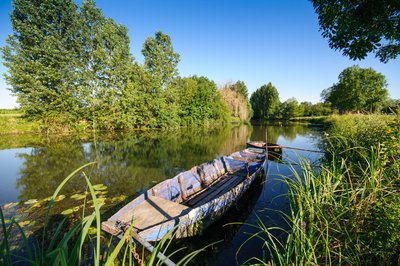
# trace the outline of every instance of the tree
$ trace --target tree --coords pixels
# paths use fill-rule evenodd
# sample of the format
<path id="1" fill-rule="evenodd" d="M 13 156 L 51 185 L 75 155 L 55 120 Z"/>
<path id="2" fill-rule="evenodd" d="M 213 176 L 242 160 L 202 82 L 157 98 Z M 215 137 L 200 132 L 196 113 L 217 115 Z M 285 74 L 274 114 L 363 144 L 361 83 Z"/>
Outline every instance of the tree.
<path id="1" fill-rule="evenodd" d="M 388 98 L 383 107 L 382 112 L 388 114 L 400 114 L 400 99 L 392 99 Z"/>
<path id="2" fill-rule="evenodd" d="M 232 84 L 229 86 L 231 90 L 235 91 L 239 93 L 244 96 L 247 100 L 248 96 L 248 90 L 246 84 L 242 81 L 238 81 L 234 84 Z"/>
<path id="3" fill-rule="evenodd" d="M 302 110 L 303 112 L 303 116 L 309 117 L 314 116 L 325 116 L 331 114 L 332 112 L 331 108 L 330 103 L 324 103 L 320 102 L 315 104 L 313 104 L 310 102 L 301 102 L 299 106 Z"/>
<path id="4" fill-rule="evenodd" d="M 5 79 L 11 86 L 11 91 L 17 96 L 17 100 L 25 114 L 32 118 L 41 120 L 49 126 L 54 123 L 63 123 L 73 120 L 73 114 L 76 110 L 76 103 L 77 87 L 74 81 L 78 79 L 75 70 L 78 66 L 77 35 L 79 31 L 79 25 L 77 21 L 76 4 L 71 0 L 60 1 L 54 0 L 33 1 L 19 0 L 14 0 L 12 4 L 14 8 L 10 15 L 13 33 L 7 37 L 6 45 L 1 49 L 5 66 L 9 69 Z"/>
<path id="5" fill-rule="evenodd" d="M 385 102 L 388 96 L 388 92 L 386 88 L 387 85 L 385 76 L 375 71 L 371 68 L 365 69 L 361 68 L 357 65 L 344 69 L 339 76 L 339 82 L 335 84 L 321 93 L 321 97 L 327 102 L 331 103 L 333 108 L 337 108 L 341 112 L 357 111 L 356 112 L 362 111 L 373 112 L 379 110 Z"/>
<path id="6" fill-rule="evenodd" d="M 251 95 L 250 100 L 251 105 L 254 112 L 254 119 L 275 119 L 278 114 L 280 101 L 279 100 L 279 95 L 277 89 L 270 83 L 266 84 L 268 85 L 264 85 L 259 88 Z"/>
<path id="7" fill-rule="evenodd" d="M 282 118 L 288 120 L 292 118 L 302 116 L 303 112 L 300 107 L 297 100 L 295 98 L 291 98 L 281 104 L 280 108 L 281 116 Z"/>
<path id="8" fill-rule="evenodd" d="M 145 70 L 149 72 L 153 77 L 155 82 L 155 90 L 161 89 L 165 89 L 178 75 L 178 71 L 177 66 L 179 62 L 180 58 L 179 54 L 175 53 L 172 44 L 170 37 L 159 31 L 155 33 L 155 37 L 150 37 L 146 39 L 143 46 L 142 53 L 145 59 L 144 64 Z"/>
<path id="9" fill-rule="evenodd" d="M 183 78 L 179 80 L 179 107 L 181 120 L 183 125 L 198 123 L 202 123 L 208 121 L 223 121 L 227 119 L 228 113 L 227 108 L 222 101 L 220 95 L 214 82 L 205 77 L 200 77 L 195 76 L 191 77 Z"/>
<path id="10" fill-rule="evenodd" d="M 356 0 L 350 1 L 328 0 L 312 0 L 314 8 L 318 16 L 323 38 L 329 38 L 329 46 L 334 49 L 343 51 L 344 55 L 348 56 L 352 59 L 363 59 L 371 52 L 377 53 L 375 54 L 382 62 L 386 62 L 391 59 L 395 59 L 400 53 L 400 32 L 399 28 L 400 22 L 400 2 L 397 0 Z"/>
<path id="11" fill-rule="evenodd" d="M 27 116 L 40 120 L 49 128 L 56 126 L 70 126 L 83 121 L 90 121 L 93 128 L 101 128 L 112 129 L 116 128 L 120 117 L 120 99 L 124 88 L 127 84 L 132 64 L 133 58 L 130 53 L 128 36 L 126 27 L 117 24 L 111 19 L 106 19 L 92 0 L 84 0 L 80 10 L 72 0 L 50 0 L 38 1 L 14 0 L 13 4 L 14 8 L 10 16 L 14 32 L 7 40 L 7 45 L 2 49 L 4 61 L 9 73 L 6 77 L 13 93 L 17 95 L 21 107 Z"/>
<path id="12" fill-rule="evenodd" d="M 250 120 L 253 114 L 252 108 L 250 103 L 248 99 L 248 94 L 247 87 L 243 81 L 238 81 L 234 84 L 228 83 L 223 86 L 219 91 L 222 99 L 227 106 L 230 113 L 231 117 L 239 118 L 241 121 L 245 121 Z"/>
<path id="13" fill-rule="evenodd" d="M 80 25 L 81 29 L 80 38 L 80 52 L 81 66 L 79 79 L 81 88 L 79 97 L 81 101 L 82 109 L 87 111 L 83 115 L 86 119 L 92 122 L 92 128 L 112 129 L 116 128 L 121 115 L 121 96 L 127 85 L 129 76 L 133 67 L 133 58 L 130 52 L 129 43 L 130 43 L 126 27 L 118 24 L 109 18 L 105 18 L 101 10 L 97 8 L 93 0 L 85 0 L 82 4 L 80 12 Z"/>

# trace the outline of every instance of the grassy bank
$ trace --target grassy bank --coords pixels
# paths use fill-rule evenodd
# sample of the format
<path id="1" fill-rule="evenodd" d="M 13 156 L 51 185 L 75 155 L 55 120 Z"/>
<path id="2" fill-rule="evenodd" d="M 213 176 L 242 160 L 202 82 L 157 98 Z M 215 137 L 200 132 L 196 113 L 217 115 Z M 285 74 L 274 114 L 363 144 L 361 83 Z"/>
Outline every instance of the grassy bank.
<path id="1" fill-rule="evenodd" d="M 12 134 L 35 133 L 39 133 L 41 130 L 39 123 L 27 120 L 17 109 L 0 109 L 0 135 Z"/>
<path id="2" fill-rule="evenodd" d="M 400 128 L 399 117 L 374 115 L 348 115 L 346 116 L 333 116 L 329 118 L 331 126 L 326 135 L 326 157 L 323 168 L 317 173 L 305 162 L 302 176 L 296 174 L 294 179 L 287 180 L 290 192 L 292 211 L 287 218 L 292 227 L 285 242 L 280 242 L 274 238 L 272 233 L 277 229 L 263 228 L 267 250 L 276 255 L 269 259 L 276 265 L 397 265 L 400 261 Z"/>

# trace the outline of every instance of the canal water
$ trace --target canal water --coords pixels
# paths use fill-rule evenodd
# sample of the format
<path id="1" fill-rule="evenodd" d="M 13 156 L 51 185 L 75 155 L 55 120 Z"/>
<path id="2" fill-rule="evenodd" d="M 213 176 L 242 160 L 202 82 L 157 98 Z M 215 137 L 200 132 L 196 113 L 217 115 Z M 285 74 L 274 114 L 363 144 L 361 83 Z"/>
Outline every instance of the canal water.
<path id="1" fill-rule="evenodd" d="M 86 167 L 85 172 L 93 184 L 102 184 L 107 187 L 100 192 L 104 202 L 102 218 L 106 219 L 116 210 L 148 188 L 161 181 L 199 164 L 244 148 L 247 140 L 258 140 L 308 150 L 318 150 L 321 137 L 321 131 L 303 124 L 284 125 L 278 124 L 267 126 L 245 125 L 211 129 L 192 128 L 175 131 L 143 131 L 132 133 L 98 134 L 94 135 L 45 137 L 36 135 L 28 136 L 0 136 L 0 203 L 7 218 L 14 216 L 23 221 L 22 225 L 33 234 L 40 224 L 40 215 L 44 213 L 47 198 L 51 196 L 63 179 L 77 168 L 89 162 L 98 162 L 94 166 Z M 186 252 L 198 249 L 211 243 L 216 243 L 197 259 L 198 264 L 231 265 L 257 262 L 253 259 L 268 256 L 262 247 L 263 241 L 258 238 L 249 238 L 260 230 L 255 226 L 260 221 L 268 227 L 277 226 L 285 228 L 286 224 L 279 212 L 289 213 L 290 206 L 286 196 L 287 188 L 282 179 L 293 176 L 293 171 L 300 171 L 299 160 L 308 160 L 314 165 L 318 165 L 321 154 L 303 150 L 283 149 L 282 157 L 268 162 L 267 173 L 241 200 L 230 212 L 200 236 L 177 242 L 177 245 L 186 246 Z M 62 196 L 55 205 L 54 213 L 68 213 L 73 220 L 81 214 L 77 199 L 86 191 L 86 184 L 82 176 L 76 176 L 61 191 Z"/>

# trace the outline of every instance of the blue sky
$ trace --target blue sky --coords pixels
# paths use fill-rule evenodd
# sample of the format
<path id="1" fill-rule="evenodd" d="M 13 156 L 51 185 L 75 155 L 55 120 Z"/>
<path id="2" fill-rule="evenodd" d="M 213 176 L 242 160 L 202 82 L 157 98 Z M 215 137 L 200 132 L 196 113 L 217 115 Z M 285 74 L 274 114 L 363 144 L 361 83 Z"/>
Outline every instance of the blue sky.
<path id="1" fill-rule="evenodd" d="M 245 81 L 250 93 L 270 81 L 278 90 L 282 102 L 293 96 L 299 101 L 310 101 L 314 103 L 320 101 L 320 94 L 322 90 L 329 87 L 338 80 L 338 76 L 344 68 L 357 64 L 363 67 L 371 67 L 386 76 L 390 97 L 400 99 L 400 58 L 385 64 L 371 56 L 361 61 L 353 61 L 345 57 L 338 51 L 331 50 L 328 46 L 328 41 L 321 37 L 317 17 L 309 0 L 277 0 L 273 1 L 253 0 L 190 0 L 162 0 L 158 1 L 144 0 L 125 1 L 119 0 L 102 0 L 96 2 L 105 15 L 128 27 L 132 53 L 139 62 L 144 61 L 140 52 L 144 40 L 159 30 L 171 36 L 174 48 L 181 56 L 179 71 L 181 76 L 203 75 L 215 81 L 218 85 L 239 80 Z M 3 0 L 0 3 L 0 46 L 4 45 L 6 36 L 12 32 L 8 15 L 11 10 L 11 2 Z M 11 97 L 3 77 L 0 77 L 0 108 L 11 108 L 16 106 L 15 98 Z M 7 72 L 5 66 L 0 65 L 0 74 Z"/>

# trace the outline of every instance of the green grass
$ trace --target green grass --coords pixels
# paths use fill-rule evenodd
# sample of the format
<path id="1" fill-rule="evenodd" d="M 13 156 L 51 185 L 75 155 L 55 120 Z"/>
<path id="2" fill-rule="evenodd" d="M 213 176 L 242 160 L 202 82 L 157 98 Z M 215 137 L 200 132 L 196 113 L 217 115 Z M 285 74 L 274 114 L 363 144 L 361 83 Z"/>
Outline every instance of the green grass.
<path id="1" fill-rule="evenodd" d="M 260 222 L 256 225 L 259 229 L 257 236 L 263 238 L 266 252 L 271 253 L 272 257 L 257 260 L 263 263 L 269 262 L 275 265 L 397 265 L 400 259 L 400 124 L 397 117 L 373 115 L 331 116 L 332 127 L 326 135 L 327 155 L 323 168 L 317 174 L 307 162 L 303 162 L 301 174 L 294 171 L 295 178 L 286 180 L 289 187 L 289 195 L 291 202 L 291 213 L 287 215 L 283 214 L 291 227 L 284 242 L 273 235 L 279 228 L 269 228 Z"/>
<path id="2" fill-rule="evenodd" d="M 293 121 L 300 121 L 311 122 L 316 123 L 316 122 L 320 123 L 324 123 L 329 116 L 309 116 L 307 117 L 295 117 L 288 120 Z"/>
<path id="3" fill-rule="evenodd" d="M 20 114 L 20 113 L 19 109 L 0 109 L 0 115 L 4 115 L 8 114 L 12 115 L 16 115 Z"/>
<path id="4" fill-rule="evenodd" d="M 34 133 L 39 133 L 41 130 L 39 122 L 30 121 L 23 117 L 21 113 L 16 110 L 6 110 L 2 109 L 4 110 L 0 110 L 0 135 L 11 134 Z"/>

